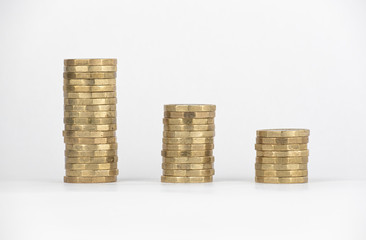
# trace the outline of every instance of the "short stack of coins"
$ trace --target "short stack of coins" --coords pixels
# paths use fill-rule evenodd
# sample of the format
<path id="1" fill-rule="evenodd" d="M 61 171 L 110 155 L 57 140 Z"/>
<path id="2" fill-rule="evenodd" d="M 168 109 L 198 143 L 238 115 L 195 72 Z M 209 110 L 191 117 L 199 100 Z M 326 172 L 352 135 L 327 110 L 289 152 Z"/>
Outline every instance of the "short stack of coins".
<path id="1" fill-rule="evenodd" d="M 308 167 L 307 167 L 309 152 L 307 145 L 309 140 L 310 131 L 307 129 L 269 129 L 267 130 L 258 130 L 255 147 L 257 154 L 255 168 L 256 173 L 255 180 L 258 183 L 277 183 L 281 184 L 296 183 L 308 183 Z"/>
<path id="2" fill-rule="evenodd" d="M 72 183 L 97 183 L 116 182 L 118 173 L 117 162 L 116 119 L 116 77 L 117 59 L 65 59 L 64 64 L 64 119 L 65 129 L 63 134 L 66 147 L 65 152 L 65 161 L 66 175 L 63 182 Z"/>
<path id="3" fill-rule="evenodd" d="M 215 105 L 164 105 L 164 117 L 163 121 L 164 125 L 162 154 L 163 160 L 162 166 L 163 170 L 161 181 L 168 183 L 199 183 L 212 182 L 214 173 L 214 158 L 213 154 L 215 130 L 214 120 L 216 107 Z"/>

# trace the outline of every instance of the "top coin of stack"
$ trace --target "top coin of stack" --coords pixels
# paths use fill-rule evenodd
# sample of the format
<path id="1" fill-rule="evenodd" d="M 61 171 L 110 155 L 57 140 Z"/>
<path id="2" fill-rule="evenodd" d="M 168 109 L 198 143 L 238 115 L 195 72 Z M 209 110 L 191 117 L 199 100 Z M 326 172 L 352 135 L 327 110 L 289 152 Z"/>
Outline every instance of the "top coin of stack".
<path id="1" fill-rule="evenodd" d="M 65 130 L 63 133 L 66 146 L 65 154 L 66 170 L 65 182 L 74 183 L 88 183 L 115 182 L 118 174 L 117 163 L 117 144 L 115 135 L 116 125 L 116 69 L 117 59 L 65 59 L 64 64 L 64 116 Z"/>
<path id="2" fill-rule="evenodd" d="M 177 183 L 195 183 L 212 182 L 214 173 L 214 168 L 213 164 L 214 160 L 213 154 L 215 130 L 214 120 L 216 107 L 215 105 L 164 105 L 164 118 L 163 149 L 161 153 L 163 157 L 163 162 L 162 166 L 163 170 L 162 182 Z"/>
<path id="3" fill-rule="evenodd" d="M 259 183 L 304 183 L 308 182 L 308 174 L 307 167 L 309 152 L 307 145 L 309 139 L 310 131 L 306 129 L 270 129 L 266 130 L 258 130 L 255 148 L 257 152 L 256 163 L 255 165 L 256 173 L 255 181 Z"/>

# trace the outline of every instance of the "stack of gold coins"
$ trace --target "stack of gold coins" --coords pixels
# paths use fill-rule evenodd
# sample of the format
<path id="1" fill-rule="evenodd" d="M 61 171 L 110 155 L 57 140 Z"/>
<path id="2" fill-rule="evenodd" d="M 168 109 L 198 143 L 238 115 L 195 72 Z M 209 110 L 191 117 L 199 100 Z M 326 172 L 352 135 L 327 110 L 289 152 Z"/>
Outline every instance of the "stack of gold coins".
<path id="1" fill-rule="evenodd" d="M 258 130 L 255 148 L 257 152 L 256 163 L 255 165 L 256 173 L 255 181 L 259 183 L 308 183 L 308 172 L 307 167 L 309 152 L 307 145 L 309 139 L 310 131 L 306 129 L 269 129 L 267 130 Z"/>
<path id="2" fill-rule="evenodd" d="M 64 182 L 71 183 L 95 183 L 116 182 L 118 173 L 117 164 L 117 145 L 115 132 L 116 130 L 116 77 L 117 59 L 65 59 L 64 64 L 64 117 L 65 129 L 63 133 L 66 148 L 65 152 L 66 174 L 64 178 Z"/>
<path id="3" fill-rule="evenodd" d="M 214 120 L 216 107 L 215 105 L 164 105 L 164 117 L 163 121 L 164 125 L 162 154 L 163 160 L 162 166 L 163 170 L 162 182 L 173 183 L 197 183 L 212 182 L 214 173 L 214 159 L 213 154 L 215 130 Z"/>

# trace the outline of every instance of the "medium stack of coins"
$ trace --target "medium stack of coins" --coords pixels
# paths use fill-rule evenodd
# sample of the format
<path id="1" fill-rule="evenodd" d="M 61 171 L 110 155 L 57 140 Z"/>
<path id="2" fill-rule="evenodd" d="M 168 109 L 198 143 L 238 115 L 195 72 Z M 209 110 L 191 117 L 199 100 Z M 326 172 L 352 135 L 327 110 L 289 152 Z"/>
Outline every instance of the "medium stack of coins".
<path id="1" fill-rule="evenodd" d="M 258 130 L 255 148 L 257 152 L 256 163 L 255 165 L 256 173 L 255 181 L 259 183 L 308 183 L 308 174 L 307 167 L 309 152 L 307 145 L 309 139 L 310 131 L 306 129 L 269 129 L 267 130 Z"/>
<path id="2" fill-rule="evenodd" d="M 115 135 L 116 125 L 116 69 L 117 59 L 67 59 L 64 63 L 64 116 L 65 130 L 63 133 L 66 146 L 65 154 L 66 170 L 66 175 L 63 182 L 72 183 L 95 183 L 116 182 L 118 173 L 117 164 L 117 144 Z"/>
<path id="3" fill-rule="evenodd" d="M 215 130 L 214 120 L 216 107 L 215 105 L 164 105 L 164 117 L 163 148 L 162 152 L 163 162 L 162 166 L 163 170 L 162 182 L 173 183 L 197 183 L 212 182 L 214 173 L 214 159 L 213 154 Z"/>

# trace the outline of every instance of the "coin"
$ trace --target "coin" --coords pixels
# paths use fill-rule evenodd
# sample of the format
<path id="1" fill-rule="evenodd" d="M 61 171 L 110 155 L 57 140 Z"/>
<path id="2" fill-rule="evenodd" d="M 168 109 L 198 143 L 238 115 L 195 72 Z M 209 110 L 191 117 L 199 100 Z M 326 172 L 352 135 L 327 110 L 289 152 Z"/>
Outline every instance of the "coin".
<path id="1" fill-rule="evenodd" d="M 209 169 L 213 169 L 214 166 L 213 163 L 195 164 L 177 164 L 163 163 L 162 166 L 163 169 L 166 170 L 172 169 L 185 170 L 192 170 Z"/>
<path id="2" fill-rule="evenodd" d="M 100 177 L 69 177 L 65 176 L 64 178 L 64 182 L 67 183 L 100 183 L 115 182 L 117 181 L 117 177 L 116 176 Z"/>
<path id="3" fill-rule="evenodd" d="M 201 177 L 210 176 L 214 175 L 214 169 L 209 169 L 205 170 L 163 170 L 163 175 L 166 176 L 170 176 L 183 177 L 187 176 L 188 177 Z"/>
<path id="4" fill-rule="evenodd" d="M 256 163 L 255 165 L 255 169 L 258 170 L 295 170 L 307 170 L 307 164 L 262 164 Z"/>
<path id="5" fill-rule="evenodd" d="M 115 170 L 117 167 L 117 163 L 111 163 L 93 164 L 70 164 L 66 163 L 65 166 L 66 170 L 106 170 Z"/>
<path id="6" fill-rule="evenodd" d="M 255 148 L 256 150 L 269 151 L 281 151 L 298 150 L 306 150 L 307 148 L 307 144 L 300 144 L 282 145 L 271 145 L 255 144 Z"/>
<path id="7" fill-rule="evenodd" d="M 188 150 L 184 151 L 168 151 L 162 150 L 161 153 L 162 156 L 165 157 L 199 157 L 210 156 L 214 153 L 213 152 L 212 150 L 200 151 L 192 151 Z"/>
<path id="8" fill-rule="evenodd" d="M 212 144 L 201 144 L 183 145 L 177 145 L 163 144 L 163 150 L 172 150 L 176 151 L 189 150 L 193 151 L 206 150 L 210 150 L 214 148 L 214 145 Z"/>
<path id="9" fill-rule="evenodd" d="M 64 85 L 71 85 L 88 86 L 99 86 L 112 85 L 116 85 L 116 78 L 112 78 L 110 79 L 64 79 Z"/>
<path id="10" fill-rule="evenodd" d="M 255 181 L 258 183 L 307 183 L 308 181 L 308 177 L 255 177 Z"/>
<path id="11" fill-rule="evenodd" d="M 270 138 L 277 137 L 306 137 L 310 135 L 310 130 L 306 129 L 266 129 L 264 130 L 257 130 L 257 136 L 260 137 L 272 137 Z"/>
<path id="12" fill-rule="evenodd" d="M 100 144 L 115 143 L 116 141 L 116 137 L 98 138 L 86 138 L 80 137 L 82 138 L 70 137 L 64 137 L 64 142 L 68 144 Z"/>
<path id="13" fill-rule="evenodd" d="M 210 137 L 214 137 L 215 135 L 215 131 L 196 131 L 192 132 L 188 131 L 178 131 L 180 132 L 172 131 L 164 131 L 163 134 L 164 137 L 179 138 L 189 137 L 194 138 Z"/>
<path id="14" fill-rule="evenodd" d="M 71 79 L 79 79 L 77 78 L 84 79 L 107 79 L 116 78 L 117 75 L 116 72 L 112 72 L 96 73 L 78 73 L 68 72 L 64 72 L 63 75 L 64 78 Z"/>
<path id="15" fill-rule="evenodd" d="M 257 163 L 268 164 L 295 164 L 304 163 L 308 163 L 308 158 L 307 156 L 305 157 L 291 157 L 279 158 L 261 157 L 257 157 L 256 160 Z"/>
<path id="16" fill-rule="evenodd" d="M 211 131 L 215 130 L 215 125 L 213 124 L 209 125 L 166 125 L 164 126 L 164 130 L 171 131 Z"/>
<path id="17" fill-rule="evenodd" d="M 67 124 L 98 124 L 102 125 L 111 124 L 116 124 L 116 118 L 91 118 L 93 117 L 87 118 L 70 118 L 66 117 L 65 119 L 64 117 L 64 123 Z"/>
<path id="18" fill-rule="evenodd" d="M 65 126 L 65 130 L 70 131 L 113 131 L 117 129 L 116 124 L 100 125 L 78 125 L 72 124 L 70 125 L 66 124 Z"/>
<path id="19" fill-rule="evenodd" d="M 73 157 L 75 158 L 70 157 L 66 157 L 65 159 L 65 163 L 70 164 L 74 163 L 81 164 L 90 164 L 109 163 L 114 163 L 118 161 L 118 157 L 116 156 L 111 156 L 107 157 Z"/>
<path id="20" fill-rule="evenodd" d="M 117 149 L 118 147 L 117 143 L 112 143 L 114 144 L 66 144 L 66 150 L 76 150 L 83 151 L 100 150 L 104 150 Z"/>
<path id="21" fill-rule="evenodd" d="M 94 92 L 78 93 L 74 93 L 70 92 L 72 93 L 64 93 L 64 97 L 69 99 L 73 99 L 73 98 L 77 99 L 90 98 L 115 98 L 116 96 L 116 92 Z"/>
<path id="22" fill-rule="evenodd" d="M 214 161 L 214 157 L 212 156 L 207 156 L 205 157 L 179 157 L 163 158 L 163 163 L 170 163 L 177 164 L 181 163 L 186 164 L 192 164 L 213 163 Z"/>
<path id="23" fill-rule="evenodd" d="M 287 170 L 281 171 L 270 171 L 260 170 L 256 170 L 256 176 L 259 177 L 307 177 L 308 175 L 308 171 L 306 170 L 293 170 L 285 171 Z"/>
<path id="24" fill-rule="evenodd" d="M 114 111 L 109 111 L 107 112 L 64 112 L 64 117 L 90 117 L 103 118 L 107 118 L 116 117 L 116 112 Z"/>
<path id="25" fill-rule="evenodd" d="M 212 176 L 206 177 L 181 177 L 165 176 L 161 176 L 161 182 L 170 183 L 202 183 L 211 182 L 213 181 L 213 177 Z"/>
<path id="26" fill-rule="evenodd" d="M 163 118 L 163 123 L 167 125 L 209 125 L 214 124 L 214 119 L 212 118 L 199 119 L 185 118 L 176 118 L 172 119 L 168 118 Z"/>
<path id="27" fill-rule="evenodd" d="M 64 87 L 64 92 L 68 93 L 72 92 L 73 93 L 77 93 L 88 92 L 86 93 L 93 92 L 112 92 L 116 91 L 116 87 L 115 85 L 97 86 L 83 86 L 71 85 L 67 85 L 65 86 Z"/>
<path id="28" fill-rule="evenodd" d="M 67 105 L 105 105 L 116 104 L 117 102 L 116 98 L 104 98 L 100 99 L 64 99 L 64 104 Z"/>
<path id="29" fill-rule="evenodd" d="M 116 105 L 92 105 L 88 106 L 78 105 L 65 105 L 64 108 L 65 111 L 70 111 L 85 112 L 97 112 L 102 111 L 100 112 L 107 111 L 115 111 L 116 109 Z"/>
<path id="30" fill-rule="evenodd" d="M 309 142 L 309 138 L 307 137 L 291 137 L 287 138 L 283 137 L 276 138 L 258 137 L 256 139 L 256 143 L 259 144 L 305 144 Z"/>
<path id="31" fill-rule="evenodd" d="M 63 131 L 63 136 L 68 137 L 94 137 L 92 138 L 99 137 L 104 137 L 102 138 L 109 137 L 114 137 L 115 135 L 115 131 L 94 131 L 96 132 L 88 131 Z"/>
<path id="32" fill-rule="evenodd" d="M 112 176 L 116 176 L 119 174 L 119 170 L 117 169 L 113 170 L 66 170 L 66 176 L 73 177 L 71 176 L 80 177 L 87 177 Z"/>
<path id="33" fill-rule="evenodd" d="M 178 104 L 171 104 L 167 105 L 164 105 L 164 111 L 171 111 L 186 112 L 190 112 L 207 111 L 215 111 L 216 109 L 216 105 L 204 104 L 192 104 L 188 105 Z"/>
<path id="34" fill-rule="evenodd" d="M 117 65 L 117 59 L 65 59 L 64 61 L 64 65 L 69 66 L 88 65 L 93 66 L 91 65 L 102 66 L 112 66 Z"/>
<path id="35" fill-rule="evenodd" d="M 166 144 L 211 144 L 214 142 L 214 138 L 212 137 L 207 137 L 203 138 L 163 138 L 163 143 Z"/>
<path id="36" fill-rule="evenodd" d="M 309 150 L 299 150 L 297 151 L 257 151 L 257 156 L 259 157 L 263 156 L 264 157 L 294 157 L 309 156 Z"/>
<path id="37" fill-rule="evenodd" d="M 65 156 L 68 157 L 104 157 L 113 156 L 117 155 L 117 150 L 109 150 L 91 151 L 85 151 L 69 150 L 65 150 Z"/>
<path id="38" fill-rule="evenodd" d="M 164 112 L 164 117 L 167 118 L 211 118 L 215 117 L 215 112 L 166 112 L 168 111 Z"/>
<path id="39" fill-rule="evenodd" d="M 65 72 L 112 72 L 117 71 L 117 66 L 89 66 L 83 65 L 85 66 L 65 66 L 64 69 Z"/>

